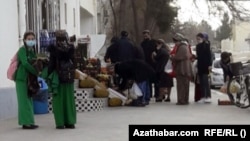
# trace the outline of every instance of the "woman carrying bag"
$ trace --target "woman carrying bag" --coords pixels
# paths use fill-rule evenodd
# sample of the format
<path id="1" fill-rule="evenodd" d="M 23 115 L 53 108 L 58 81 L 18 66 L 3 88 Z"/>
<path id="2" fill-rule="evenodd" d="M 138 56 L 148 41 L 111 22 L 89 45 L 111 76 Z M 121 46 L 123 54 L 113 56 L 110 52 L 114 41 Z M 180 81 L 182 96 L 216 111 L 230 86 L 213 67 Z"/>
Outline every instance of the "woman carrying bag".
<path id="1" fill-rule="evenodd" d="M 21 125 L 23 129 L 35 129 L 39 127 L 36 124 L 35 126 L 33 107 L 32 97 L 29 95 L 28 90 L 28 79 L 29 73 L 38 76 L 39 73 L 36 70 L 29 62 L 33 59 L 36 59 L 36 55 L 34 51 L 34 48 L 36 44 L 35 35 L 33 32 L 26 32 L 24 35 L 23 39 L 24 45 L 20 47 L 17 53 L 18 63 L 19 61 L 18 66 L 15 77 L 16 91 L 17 95 L 18 111 L 18 121 L 19 125 Z"/>

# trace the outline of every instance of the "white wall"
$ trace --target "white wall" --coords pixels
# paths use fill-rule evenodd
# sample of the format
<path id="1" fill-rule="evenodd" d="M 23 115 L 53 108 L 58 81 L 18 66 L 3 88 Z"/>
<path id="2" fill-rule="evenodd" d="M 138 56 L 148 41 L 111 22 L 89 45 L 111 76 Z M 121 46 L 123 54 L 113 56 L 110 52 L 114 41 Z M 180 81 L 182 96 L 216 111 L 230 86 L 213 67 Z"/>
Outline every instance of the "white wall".
<path id="1" fill-rule="evenodd" d="M 101 48 L 102 50 L 102 48 L 104 45 L 106 37 L 106 35 L 104 34 L 97 35 L 95 34 L 90 35 L 88 34 L 90 38 L 90 43 L 88 47 L 89 47 L 89 57 L 91 58 L 100 57 L 98 53 Z M 88 35 L 82 35 L 78 38 L 84 38 Z"/>
<path id="2" fill-rule="evenodd" d="M 13 82 L 8 80 L 6 74 L 8 66 L 9 66 L 10 60 L 19 47 L 18 32 L 19 31 L 18 26 L 18 18 L 17 5 L 17 1 L 15 0 L 4 0 L 6 1 L 1 1 L 0 8 L 1 12 L 0 13 L 0 18 L 5 20 L 1 20 L 0 25 L 0 60 L 1 64 L 0 71 L 0 88 L 7 87 L 12 87 L 14 83 Z"/>
<path id="3" fill-rule="evenodd" d="M 80 6 L 85 9 L 92 15 L 96 15 L 96 0 L 80 0 Z"/>
<path id="4" fill-rule="evenodd" d="M 96 0 L 80 0 L 80 31 L 81 35 L 86 34 L 97 34 L 98 29 L 97 28 L 97 4 Z"/>
<path id="5" fill-rule="evenodd" d="M 60 0 L 60 24 L 61 29 L 63 29 L 67 30 L 67 31 L 70 36 L 74 34 L 76 34 L 78 37 L 80 34 L 80 29 L 79 10 L 80 5 L 79 0 Z M 65 2 L 67 6 L 67 18 L 67 23 L 65 23 Z M 75 8 L 75 27 L 74 24 L 74 19 L 73 8 Z"/>
<path id="6" fill-rule="evenodd" d="M 89 12 L 82 8 L 80 8 L 80 33 L 81 35 L 86 34 L 96 34 L 96 24 L 94 18 L 94 16 L 89 13 Z"/>
<path id="7" fill-rule="evenodd" d="M 7 69 L 9 65 L 11 59 L 14 54 L 15 54 L 19 47 L 19 42 L 18 31 L 19 33 L 18 24 L 17 0 L 5 0 L 7 1 L 2 1 L 0 8 L 1 12 L 0 13 L 0 18 L 3 19 L 0 23 L 0 65 L 1 63 L 0 72 L 0 107 L 4 107 L 0 109 L 0 120 L 6 119 L 9 118 L 16 117 L 17 113 L 17 108 L 16 95 L 14 87 L 14 82 L 11 81 L 7 79 Z"/>

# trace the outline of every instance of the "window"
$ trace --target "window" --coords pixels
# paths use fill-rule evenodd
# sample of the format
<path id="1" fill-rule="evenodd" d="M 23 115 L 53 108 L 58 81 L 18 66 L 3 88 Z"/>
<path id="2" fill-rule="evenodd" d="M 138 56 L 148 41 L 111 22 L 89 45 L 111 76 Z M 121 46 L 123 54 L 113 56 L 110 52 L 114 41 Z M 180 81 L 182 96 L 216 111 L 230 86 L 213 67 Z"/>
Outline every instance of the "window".
<path id="1" fill-rule="evenodd" d="M 26 0 L 26 7 L 27 5 L 26 12 L 26 20 L 27 30 L 32 30 L 36 32 L 42 29 L 52 30 L 59 29 L 60 29 L 60 1 L 58 0 L 45 0 L 39 1 L 41 0 Z"/>

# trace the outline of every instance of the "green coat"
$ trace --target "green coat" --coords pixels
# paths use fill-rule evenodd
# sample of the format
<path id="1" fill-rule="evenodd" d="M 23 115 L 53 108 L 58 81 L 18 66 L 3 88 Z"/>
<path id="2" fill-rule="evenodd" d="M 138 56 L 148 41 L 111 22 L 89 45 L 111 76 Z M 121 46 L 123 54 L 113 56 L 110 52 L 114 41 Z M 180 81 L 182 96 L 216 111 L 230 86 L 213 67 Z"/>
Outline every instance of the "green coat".
<path id="1" fill-rule="evenodd" d="M 33 51 L 28 49 L 28 50 L 23 46 L 18 50 L 17 54 L 18 62 L 19 60 L 18 68 L 15 75 L 16 88 L 18 107 L 18 119 L 19 125 L 31 125 L 35 123 L 34 118 L 33 106 L 33 102 L 31 97 L 28 97 L 28 84 L 27 86 L 28 73 L 31 73 L 36 75 L 38 74 L 34 67 L 30 64 L 28 60 L 35 59 L 36 59 L 36 55 Z"/>
<path id="2" fill-rule="evenodd" d="M 18 51 L 17 55 L 18 57 L 19 64 L 18 68 L 16 72 L 16 79 L 14 80 L 19 81 L 23 81 L 27 82 L 28 74 L 29 72 L 35 75 L 38 75 L 38 73 L 35 69 L 29 62 L 28 60 L 36 59 L 36 55 L 33 51 L 28 49 L 27 51 L 23 45 Z"/>

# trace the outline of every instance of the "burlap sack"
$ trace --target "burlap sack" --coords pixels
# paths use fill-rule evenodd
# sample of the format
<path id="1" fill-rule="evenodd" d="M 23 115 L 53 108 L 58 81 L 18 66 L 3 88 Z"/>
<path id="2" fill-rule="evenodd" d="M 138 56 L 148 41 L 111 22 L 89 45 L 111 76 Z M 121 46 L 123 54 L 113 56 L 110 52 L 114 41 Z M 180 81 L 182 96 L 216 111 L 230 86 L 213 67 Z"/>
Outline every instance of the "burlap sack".
<path id="1" fill-rule="evenodd" d="M 108 106 L 111 107 L 117 107 L 122 106 L 122 100 L 118 98 L 109 98 L 108 102 Z"/>
<path id="2" fill-rule="evenodd" d="M 109 93 L 107 89 L 103 88 L 96 88 L 95 86 L 94 93 L 94 97 L 99 98 L 108 98 L 109 97 Z"/>

